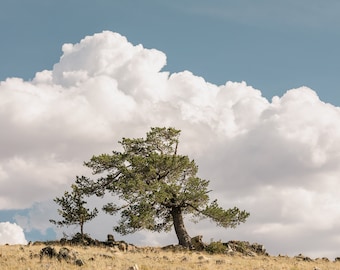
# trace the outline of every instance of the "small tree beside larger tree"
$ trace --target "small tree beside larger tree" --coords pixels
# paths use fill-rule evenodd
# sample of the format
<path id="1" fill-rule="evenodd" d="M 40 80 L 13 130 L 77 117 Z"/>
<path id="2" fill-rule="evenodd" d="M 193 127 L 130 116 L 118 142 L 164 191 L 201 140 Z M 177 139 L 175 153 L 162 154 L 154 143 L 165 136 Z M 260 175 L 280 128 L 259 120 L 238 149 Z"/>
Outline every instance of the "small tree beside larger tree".
<path id="1" fill-rule="evenodd" d="M 62 208 L 57 210 L 59 214 L 63 219 L 59 221 L 53 220 L 51 219 L 49 220 L 51 223 L 61 227 L 65 226 L 76 225 L 80 226 L 80 233 L 83 240 L 84 240 L 84 225 L 87 221 L 91 220 L 98 215 L 98 211 L 95 207 L 92 211 L 85 207 L 86 201 L 83 200 L 85 195 L 82 189 L 80 189 L 77 185 L 73 184 L 72 186 L 72 192 L 64 192 L 64 196 L 60 197 L 61 198 L 57 197 L 53 200 Z M 82 177 L 77 177 L 77 181 L 81 181 L 81 179 L 85 179 L 83 175 Z"/>
<path id="2" fill-rule="evenodd" d="M 174 227 L 180 245 L 191 248 L 191 239 L 185 227 L 183 216 L 189 214 L 196 218 L 209 218 L 222 227 L 235 227 L 246 220 L 250 213 L 240 210 L 236 207 L 226 210 L 219 206 L 216 200 L 210 202 L 208 185 L 209 181 L 197 177 L 198 168 L 194 161 L 187 156 L 178 154 L 178 150 L 180 131 L 173 128 L 151 128 L 146 137 L 133 139 L 123 138 L 120 143 L 123 148 L 123 152 L 115 151 L 111 154 L 104 154 L 94 157 L 84 164 L 92 169 L 94 174 L 102 175 L 95 181 L 85 178 L 77 178 L 77 184 L 88 194 L 95 194 L 102 197 L 106 192 L 118 197 L 122 204 L 110 203 L 102 208 L 111 215 L 120 212 L 121 218 L 114 230 L 124 235 L 144 229 L 155 231 L 169 231 Z"/>

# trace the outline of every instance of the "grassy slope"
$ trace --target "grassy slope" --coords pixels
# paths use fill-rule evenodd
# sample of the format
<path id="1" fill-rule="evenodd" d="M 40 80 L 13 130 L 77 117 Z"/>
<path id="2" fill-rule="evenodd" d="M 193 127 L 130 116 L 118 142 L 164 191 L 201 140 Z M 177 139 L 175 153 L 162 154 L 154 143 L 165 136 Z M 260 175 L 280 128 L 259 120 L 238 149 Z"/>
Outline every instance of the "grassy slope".
<path id="1" fill-rule="evenodd" d="M 92 269 L 101 270 L 118 269 L 127 270 L 137 264 L 139 270 L 174 270 L 197 269 L 201 270 L 228 269 L 239 270 L 243 269 L 252 270 L 273 270 L 280 269 L 291 270 L 304 269 L 309 270 L 318 269 L 322 270 L 327 269 L 331 270 L 340 269 L 340 262 L 326 262 L 322 260 L 315 260 L 311 262 L 302 261 L 295 258 L 263 256 L 251 257 L 223 255 L 213 255 L 202 252 L 192 252 L 194 251 L 180 252 L 165 251 L 155 248 L 144 248 L 134 252 L 123 253 L 112 248 L 84 247 L 77 246 L 73 247 L 68 247 L 77 257 L 86 263 L 80 267 L 73 264 L 55 259 L 39 258 L 40 250 L 46 245 L 28 246 L 12 245 L 0 246 L 0 270 L 14 270 L 52 269 L 58 270 L 65 269 Z M 58 253 L 60 246 L 54 246 Z"/>

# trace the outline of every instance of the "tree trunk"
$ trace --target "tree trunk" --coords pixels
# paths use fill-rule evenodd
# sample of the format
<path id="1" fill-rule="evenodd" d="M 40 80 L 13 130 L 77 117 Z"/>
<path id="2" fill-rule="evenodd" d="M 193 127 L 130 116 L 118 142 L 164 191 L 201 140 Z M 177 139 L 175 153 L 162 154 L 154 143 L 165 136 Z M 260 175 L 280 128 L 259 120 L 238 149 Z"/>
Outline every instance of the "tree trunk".
<path id="1" fill-rule="evenodd" d="M 179 241 L 179 245 L 188 248 L 192 249 L 191 238 L 188 234 L 185 227 L 182 215 L 182 211 L 180 207 L 173 207 L 171 211 L 171 213 L 173 220 L 175 230 L 177 237 Z"/>
<path id="2" fill-rule="evenodd" d="M 84 234 L 83 229 L 84 223 L 82 220 L 80 224 L 81 234 L 82 242 L 84 242 Z"/>

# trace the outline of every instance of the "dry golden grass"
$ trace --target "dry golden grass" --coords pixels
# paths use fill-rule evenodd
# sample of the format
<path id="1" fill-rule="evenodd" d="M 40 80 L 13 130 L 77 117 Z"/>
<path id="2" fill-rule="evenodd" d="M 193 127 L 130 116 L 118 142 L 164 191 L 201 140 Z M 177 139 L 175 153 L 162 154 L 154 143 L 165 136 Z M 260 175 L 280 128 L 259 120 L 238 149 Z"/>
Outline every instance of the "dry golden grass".
<path id="1" fill-rule="evenodd" d="M 295 258 L 266 256 L 250 257 L 246 257 L 239 255 L 212 255 L 204 252 L 182 251 L 165 251 L 156 248 L 144 249 L 138 249 L 138 251 L 122 253 L 111 248 L 89 247 L 73 246 L 68 248 L 80 259 L 86 264 L 79 266 L 55 259 L 44 258 L 40 260 L 40 251 L 45 245 L 30 246 L 12 245 L 0 246 L 0 270 L 31 270 L 42 269 L 46 270 L 77 269 L 85 269 L 102 270 L 117 269 L 126 270 L 130 269 L 149 270 L 220 270 L 224 269 L 241 270 L 314 270 L 318 269 L 323 270 L 331 270 L 340 269 L 340 262 L 329 262 L 322 260 L 315 260 L 311 262 L 302 261 Z M 54 246 L 57 252 L 60 250 L 61 246 Z"/>

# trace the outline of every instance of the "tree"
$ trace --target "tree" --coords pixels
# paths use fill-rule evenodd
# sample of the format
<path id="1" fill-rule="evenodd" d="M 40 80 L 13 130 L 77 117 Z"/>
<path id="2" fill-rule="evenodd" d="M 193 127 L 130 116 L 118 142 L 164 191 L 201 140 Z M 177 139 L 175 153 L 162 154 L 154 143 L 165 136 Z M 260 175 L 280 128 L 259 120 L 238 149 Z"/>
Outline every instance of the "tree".
<path id="1" fill-rule="evenodd" d="M 124 235 L 144 229 L 155 231 L 169 231 L 174 227 L 180 245 L 191 248 L 191 239 L 184 225 L 183 216 L 189 214 L 197 221 L 201 218 L 211 218 L 218 226 L 227 227 L 235 227 L 246 220 L 249 215 L 246 211 L 241 211 L 236 207 L 226 210 L 219 206 L 216 200 L 209 203 L 209 192 L 208 187 L 209 181 L 197 177 L 198 168 L 194 161 L 183 155 L 178 155 L 178 150 L 180 131 L 173 128 L 162 128 L 156 127 L 147 133 L 146 139 L 140 138 L 133 139 L 123 138 L 120 142 L 123 152 L 113 151 L 111 155 L 107 154 L 92 157 L 85 165 L 92 169 L 94 174 L 102 175 L 96 181 L 86 178 L 78 179 L 77 184 L 82 187 L 85 193 L 102 196 L 107 192 L 118 197 L 121 204 L 111 202 L 103 206 L 103 210 L 111 215 L 120 212 L 121 218 L 114 230 Z"/>
<path id="2" fill-rule="evenodd" d="M 62 216 L 63 220 L 60 221 L 48 220 L 52 223 L 58 226 L 80 225 L 80 233 L 83 240 L 84 238 L 84 232 L 83 228 L 85 223 L 90 220 L 97 216 L 98 211 L 95 207 L 91 212 L 88 208 L 83 207 L 87 202 L 83 200 L 84 194 L 82 190 L 77 185 L 73 184 L 72 186 L 72 192 L 70 193 L 66 191 L 63 196 L 59 198 L 57 196 L 54 200 L 57 204 L 61 206 L 61 209 L 58 209 L 58 213 Z M 80 181 L 86 178 L 83 176 L 81 177 L 77 177 L 76 181 Z"/>

